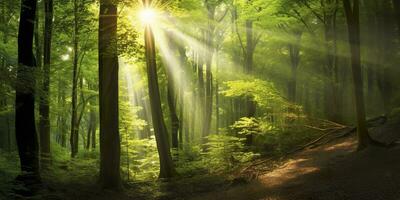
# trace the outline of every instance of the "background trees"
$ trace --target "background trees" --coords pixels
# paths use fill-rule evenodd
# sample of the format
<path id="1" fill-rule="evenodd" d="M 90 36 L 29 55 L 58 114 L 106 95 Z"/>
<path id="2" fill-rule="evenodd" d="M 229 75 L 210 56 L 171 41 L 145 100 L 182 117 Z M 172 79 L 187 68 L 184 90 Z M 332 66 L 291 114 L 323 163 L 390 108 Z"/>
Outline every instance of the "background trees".
<path id="1" fill-rule="evenodd" d="M 101 1 L 100 8 L 91 0 L 58 1 L 46 0 L 38 3 L 38 9 L 32 14 L 31 8 L 18 15 L 21 6 L 14 1 L 6 0 L 0 2 L 0 62 L 0 148 L 13 153 L 18 142 L 22 162 L 37 172 L 35 126 L 39 127 L 42 164 L 53 166 L 49 161 L 50 149 L 55 165 L 67 160 L 69 166 L 84 161 L 96 163 L 100 157 L 100 176 L 105 187 L 118 187 L 121 179 L 145 179 L 158 177 L 167 178 L 177 173 L 187 173 L 188 169 L 229 170 L 260 154 L 279 154 L 319 136 L 317 129 L 324 129 L 327 124 L 358 124 L 360 147 L 369 143 L 365 119 L 392 112 L 398 107 L 399 41 L 398 4 L 395 0 L 367 1 L 359 4 L 355 1 L 323 0 L 211 0 L 197 1 L 193 0 L 137 2 L 127 1 Z M 143 27 L 139 14 L 146 7 L 155 8 L 154 19 Z M 39 71 L 35 67 L 36 63 L 43 63 Z M 64 154 L 70 154 L 74 159 L 70 161 Z M 17 34 L 18 26 L 23 34 Z M 28 68 L 18 66 L 19 62 Z"/>

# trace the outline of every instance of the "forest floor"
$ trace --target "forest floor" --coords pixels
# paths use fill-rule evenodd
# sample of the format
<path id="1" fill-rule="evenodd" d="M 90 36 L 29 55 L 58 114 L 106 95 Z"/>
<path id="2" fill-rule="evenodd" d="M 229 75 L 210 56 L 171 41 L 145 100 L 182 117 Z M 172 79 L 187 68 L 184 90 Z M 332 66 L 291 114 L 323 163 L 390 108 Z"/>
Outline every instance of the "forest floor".
<path id="1" fill-rule="evenodd" d="M 13 173 L 5 173 L 0 170 L 0 199 L 47 200 L 151 200 L 155 199 L 160 200 L 259 200 L 371 200 L 400 200 L 400 146 L 395 146 L 390 148 L 376 147 L 371 147 L 360 152 L 356 152 L 356 140 L 352 137 L 346 137 L 312 149 L 304 150 L 286 157 L 272 166 L 270 161 L 263 164 L 268 170 L 258 174 L 257 178 L 249 182 L 243 181 L 230 181 L 223 177 L 209 175 L 183 178 L 167 182 L 159 181 L 154 181 L 135 183 L 124 185 L 124 192 L 103 191 L 96 186 L 96 176 L 86 174 L 75 174 L 67 170 L 60 174 L 47 175 L 43 177 L 44 181 L 42 189 L 37 193 L 28 197 L 21 195 L 23 188 L 12 179 L 18 172 L 17 168 Z"/>
<path id="2" fill-rule="evenodd" d="M 288 157 L 282 164 L 270 171 L 263 174 L 259 175 L 257 179 L 249 183 L 233 187 L 223 191 L 217 191 L 192 198 L 192 200 L 284 200 L 400 200 L 400 147 L 396 146 L 389 148 L 377 147 L 373 146 L 359 152 L 355 152 L 356 146 L 356 140 L 352 137 L 347 137 L 315 148 L 302 151 Z"/>

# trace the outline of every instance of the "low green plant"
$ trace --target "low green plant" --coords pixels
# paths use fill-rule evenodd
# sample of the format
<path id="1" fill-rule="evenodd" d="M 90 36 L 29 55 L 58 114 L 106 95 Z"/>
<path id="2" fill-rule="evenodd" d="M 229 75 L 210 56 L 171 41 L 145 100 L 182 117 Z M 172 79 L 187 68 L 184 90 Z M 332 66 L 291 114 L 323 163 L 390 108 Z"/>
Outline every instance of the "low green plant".
<path id="1" fill-rule="evenodd" d="M 208 141 L 205 145 L 206 149 L 203 153 L 203 159 L 204 163 L 208 168 L 211 173 L 222 171 L 228 171 L 240 166 L 240 165 L 253 159 L 258 155 L 250 151 L 246 151 L 244 144 L 245 139 L 230 135 L 226 134 L 221 134 L 215 135 L 215 134 L 207 137 Z"/>

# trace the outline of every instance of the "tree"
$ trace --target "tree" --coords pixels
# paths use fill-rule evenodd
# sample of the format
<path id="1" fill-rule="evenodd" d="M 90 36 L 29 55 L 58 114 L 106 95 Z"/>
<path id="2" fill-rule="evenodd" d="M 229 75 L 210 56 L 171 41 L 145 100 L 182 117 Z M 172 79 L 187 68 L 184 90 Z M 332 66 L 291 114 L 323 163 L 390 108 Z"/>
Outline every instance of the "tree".
<path id="1" fill-rule="evenodd" d="M 28 0 L 22 0 L 18 36 L 18 62 L 19 64 L 17 74 L 16 96 L 15 103 L 15 125 L 16 137 L 21 167 L 21 171 L 27 173 L 33 177 L 31 178 L 40 180 L 39 167 L 39 152 L 38 141 L 35 122 L 35 77 L 34 73 L 36 66 L 36 62 L 33 53 L 33 43 L 34 25 L 36 14 L 36 1 Z"/>
<path id="2" fill-rule="evenodd" d="M 343 0 L 343 4 L 347 22 L 348 31 L 350 48 L 351 56 L 352 72 L 354 88 L 355 102 L 357 121 L 358 145 L 358 149 L 361 150 L 365 148 L 369 145 L 370 141 L 366 124 L 364 103 L 363 84 L 361 72 L 361 62 L 360 39 L 360 32 L 359 9 L 359 0 L 353 0 L 353 4 L 352 6 L 350 0 Z"/>
<path id="3" fill-rule="evenodd" d="M 40 123 L 39 121 L 40 126 L 39 131 L 40 129 L 40 142 L 41 162 L 42 166 L 46 166 L 50 158 L 50 120 L 49 115 L 50 107 L 49 103 L 50 83 L 50 76 L 51 54 L 51 47 L 53 15 L 53 0 L 44 0 L 45 10 L 44 45 L 43 60 L 44 58 L 43 67 L 42 94 L 39 107 L 40 119 Z"/>
<path id="4" fill-rule="evenodd" d="M 395 13 L 395 16 L 397 20 L 397 25 L 399 37 L 400 35 L 400 1 L 398 0 L 393 0 L 393 4 Z"/>
<path id="5" fill-rule="evenodd" d="M 180 122 L 182 121 L 182 118 L 178 118 L 177 113 L 176 98 L 176 94 L 175 81 L 174 72 L 172 69 L 173 66 L 167 66 L 169 64 L 166 64 L 167 79 L 167 98 L 170 115 L 171 121 L 171 130 L 172 144 L 172 148 L 177 149 L 178 149 L 179 144 L 178 131 L 181 130 Z M 174 52 L 176 50 L 175 45 L 174 43 L 173 45 L 172 37 L 171 33 L 167 33 L 168 38 L 167 41 L 169 49 Z"/>
<path id="6" fill-rule="evenodd" d="M 147 69 L 148 82 L 150 102 L 152 116 L 152 120 L 155 134 L 160 163 L 160 171 L 159 178 L 169 178 L 175 175 L 175 170 L 172 161 L 171 154 L 169 149 L 168 134 L 163 117 L 163 111 L 162 113 L 160 94 L 158 82 L 157 69 L 155 48 L 154 37 L 150 24 L 145 24 L 145 31 L 144 35 L 145 39 L 145 49 Z M 143 0 L 144 7 L 149 8 L 151 4 L 151 0 Z"/>
<path id="7" fill-rule="evenodd" d="M 233 19 L 235 20 L 236 31 L 242 51 L 244 57 L 244 61 L 243 70 L 245 73 L 250 75 L 253 74 L 254 62 L 254 56 L 255 50 L 259 41 L 261 37 L 261 34 L 254 34 L 254 20 L 249 17 L 245 20 L 246 38 L 246 42 L 243 41 L 238 28 L 238 24 L 237 19 Z M 256 104 L 253 99 L 247 97 L 246 102 L 247 107 L 245 116 L 250 118 L 255 117 L 256 113 Z M 253 135 L 249 133 L 246 137 L 246 141 L 247 145 L 251 145 L 253 142 Z M 250 1 L 246 1 L 249 5 L 250 9 L 254 7 Z M 260 11 L 256 8 L 253 9 L 255 10 L 251 9 L 252 12 L 258 12 Z M 235 18 L 238 17 L 236 12 Z"/>
<path id="8" fill-rule="evenodd" d="M 120 169 L 120 151 L 119 124 L 118 97 L 118 72 L 119 70 L 117 48 L 117 6 L 114 0 L 100 0 L 100 6 L 99 29 L 99 79 L 100 133 L 100 181 L 103 188 L 118 189 L 121 187 Z"/>
<path id="9" fill-rule="evenodd" d="M 71 146 L 71 157 L 74 158 L 78 152 L 79 134 L 78 120 L 77 113 L 77 93 L 78 77 L 78 73 L 79 41 L 78 10 L 79 6 L 77 0 L 74 0 L 73 5 L 74 9 L 73 14 L 74 12 L 73 35 L 73 70 L 72 93 L 71 122 L 70 144 Z"/>

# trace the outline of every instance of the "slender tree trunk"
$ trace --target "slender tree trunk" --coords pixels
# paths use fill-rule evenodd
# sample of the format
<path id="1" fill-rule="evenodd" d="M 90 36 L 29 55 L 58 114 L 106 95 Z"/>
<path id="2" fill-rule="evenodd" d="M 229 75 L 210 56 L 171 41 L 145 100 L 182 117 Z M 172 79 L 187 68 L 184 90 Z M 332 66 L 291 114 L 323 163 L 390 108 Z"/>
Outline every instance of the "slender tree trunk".
<path id="1" fill-rule="evenodd" d="M 326 52 L 325 67 L 324 72 L 325 70 L 326 79 L 324 91 L 325 110 L 325 114 L 327 118 L 333 121 L 340 121 L 339 105 L 338 83 L 336 78 L 337 74 L 337 58 L 336 51 L 337 47 L 336 34 L 336 26 L 337 10 L 339 5 L 338 0 L 334 0 L 330 1 L 326 1 L 322 4 L 324 11 L 323 15 L 324 19 L 324 35 Z"/>
<path id="2" fill-rule="evenodd" d="M 34 30 L 34 37 L 36 60 L 36 67 L 40 69 L 41 69 L 42 65 L 42 48 L 41 41 L 40 24 L 40 14 L 39 9 L 36 9 L 35 27 Z M 39 94 L 41 94 L 41 91 L 39 90 L 40 91 Z M 39 6 L 39 5 L 40 4 L 36 5 Z"/>
<path id="3" fill-rule="evenodd" d="M 88 128 L 86 140 L 87 141 L 86 144 L 85 149 L 88 150 L 90 149 L 91 144 L 91 140 L 92 126 L 92 122 L 93 118 L 92 120 L 91 116 L 89 116 Z"/>
<path id="4" fill-rule="evenodd" d="M 219 134 L 220 115 L 219 109 L 220 109 L 219 91 L 219 79 L 218 81 L 219 75 L 219 56 L 218 51 L 217 49 L 216 56 L 216 75 L 215 80 L 216 78 L 215 91 L 215 100 L 216 108 L 215 106 L 216 120 L 216 134 Z"/>
<path id="5" fill-rule="evenodd" d="M 96 139 L 95 133 L 96 135 L 96 127 L 97 129 L 96 122 L 96 112 L 94 108 L 95 104 L 95 100 L 91 99 L 89 100 L 90 104 L 89 122 L 88 134 L 87 132 L 87 138 L 88 142 L 87 143 L 87 147 L 85 147 L 89 150 L 91 146 L 93 150 L 94 149 L 95 149 L 96 144 L 95 137 Z M 89 89 L 93 89 L 90 86 L 90 84 L 88 84 Z"/>
<path id="6" fill-rule="evenodd" d="M 79 7 L 77 0 L 74 0 L 74 24 L 73 45 L 73 73 L 72 94 L 72 101 L 71 122 L 70 144 L 71 146 L 71 157 L 73 158 L 77 155 L 78 151 L 79 135 L 79 128 L 77 125 L 77 98 L 78 74 L 78 66 L 79 46 L 79 42 L 78 35 L 79 37 L 78 22 L 78 5 Z"/>
<path id="7" fill-rule="evenodd" d="M 63 82 L 62 84 L 61 78 L 59 78 L 58 92 L 58 106 L 60 106 L 62 107 L 58 109 L 60 110 L 58 114 L 59 118 L 59 125 L 58 129 L 60 138 L 60 145 L 65 148 L 67 147 L 67 122 L 66 117 L 64 112 L 65 108 L 65 98 L 66 92 L 63 86 Z"/>
<path id="8" fill-rule="evenodd" d="M 175 175 L 175 171 L 172 160 L 170 151 L 169 149 L 168 134 L 163 117 L 163 111 L 162 113 L 160 94 L 159 89 L 157 72 L 156 55 L 155 49 L 154 36 L 152 32 L 151 25 L 147 24 L 145 27 L 145 31 L 144 35 L 145 39 L 145 51 L 146 55 L 147 71 L 150 101 L 152 117 L 153 126 L 155 134 L 159 157 L 160 163 L 160 171 L 159 178 L 169 178 Z M 143 0 L 145 7 L 149 7 L 151 4 L 151 0 Z"/>
<path id="9" fill-rule="evenodd" d="M 97 130 L 96 132 L 97 128 L 97 119 L 94 109 L 93 112 L 91 110 L 91 115 L 93 115 L 92 118 L 93 122 L 92 120 L 92 126 L 91 131 L 92 129 L 91 138 L 91 146 L 93 150 L 96 148 L 96 134 Z"/>
<path id="10" fill-rule="evenodd" d="M 129 134 L 127 126 L 125 129 L 126 135 L 125 139 L 126 141 L 126 151 L 127 157 L 126 155 L 127 169 L 127 180 L 129 183 L 130 179 L 130 160 L 129 151 L 130 147 L 129 142 Z"/>
<path id="11" fill-rule="evenodd" d="M 198 108 L 200 112 L 199 111 L 198 118 L 202 120 L 202 124 L 203 126 L 200 126 L 198 127 L 202 137 L 204 136 L 204 130 L 203 132 L 204 126 L 205 107 L 205 90 L 204 85 L 205 87 L 204 76 L 204 52 L 202 52 L 202 56 L 199 56 L 198 61 L 197 71 L 198 79 L 198 94 L 199 108 Z M 202 141 L 203 142 L 204 142 L 203 138 Z"/>
<path id="12" fill-rule="evenodd" d="M 352 71 L 354 86 L 355 103 L 357 119 L 358 146 L 358 149 L 361 150 L 369 145 L 370 141 L 366 124 L 364 103 L 363 84 L 361 73 L 361 62 L 360 39 L 360 34 L 359 11 L 359 0 L 353 0 L 353 6 L 351 5 L 350 0 L 343 0 L 343 2 L 348 28 L 349 39 L 351 55 Z"/>
<path id="13" fill-rule="evenodd" d="M 397 55 L 393 53 L 396 52 L 396 47 L 394 42 L 396 38 L 396 26 L 395 13 L 389 0 L 385 0 L 383 1 L 379 1 L 378 8 L 377 7 L 379 20 L 378 22 L 379 26 L 379 37 L 377 37 L 377 42 L 381 45 L 381 49 L 379 50 L 378 54 L 381 60 L 378 75 L 378 86 L 380 90 L 383 102 L 384 112 L 386 113 L 390 113 L 392 105 L 392 96 L 393 98 L 395 88 L 392 80 L 396 80 L 396 73 L 393 71 L 392 66 L 388 61 Z"/>
<path id="14" fill-rule="evenodd" d="M 394 11 L 395 13 L 395 17 L 397 21 L 397 29 L 398 27 L 397 31 L 400 37 L 400 0 L 393 0 Z"/>
<path id="15" fill-rule="evenodd" d="M 53 18 L 53 0 L 44 0 L 45 12 L 44 38 L 44 55 L 43 53 L 44 58 L 42 86 L 42 90 L 39 108 L 40 122 L 39 121 L 40 139 L 41 163 L 44 167 L 49 164 L 50 160 L 50 120 L 49 115 L 50 107 L 49 103 L 50 87 L 50 75 L 51 53 L 52 26 Z"/>
<path id="16" fill-rule="evenodd" d="M 168 72 L 168 82 L 167 97 L 169 110 L 170 114 L 171 122 L 171 130 L 172 144 L 172 148 L 177 149 L 178 149 L 179 143 L 178 139 L 179 121 L 176 110 L 175 91 L 173 78 L 171 72 Z M 167 69 L 168 71 L 170 70 L 168 69 Z"/>
<path id="17" fill-rule="evenodd" d="M 244 71 L 248 74 L 252 74 L 253 72 L 254 56 L 254 52 L 256 44 L 254 40 L 253 21 L 249 20 L 246 20 L 246 42 L 245 63 L 245 69 Z M 248 98 L 246 101 L 247 110 L 246 113 L 246 117 L 250 118 L 255 117 L 256 111 L 256 104 L 252 98 Z M 251 145 L 253 144 L 254 136 L 251 134 L 246 136 L 246 144 L 250 146 Z"/>
<path id="18" fill-rule="evenodd" d="M 185 104 L 184 102 L 185 84 L 183 80 L 183 77 L 185 77 L 186 57 L 186 51 L 183 46 L 178 46 L 179 55 L 180 61 L 180 71 L 178 79 L 179 97 L 179 103 L 180 107 L 179 112 L 179 123 L 180 121 L 179 128 L 179 148 L 182 149 L 183 147 L 183 143 L 184 127 L 185 123 L 183 122 L 185 121 L 184 116 Z"/>
<path id="19" fill-rule="evenodd" d="M 116 189 L 121 189 L 120 166 L 120 148 L 118 98 L 118 69 L 119 71 L 117 48 L 117 6 L 115 2 L 111 0 L 100 0 L 99 37 L 99 73 L 100 125 L 100 182 L 103 188 Z"/>
<path id="20" fill-rule="evenodd" d="M 11 121 L 9 116 L 8 115 L 6 119 L 7 127 L 7 140 L 8 148 L 7 148 L 10 153 L 12 151 L 12 147 L 11 132 L 11 124 L 10 120 Z"/>
<path id="21" fill-rule="evenodd" d="M 21 10 L 19 23 L 18 46 L 18 62 L 19 64 L 17 74 L 16 96 L 15 105 L 15 125 L 16 137 L 20 161 L 21 171 L 31 173 L 34 179 L 40 180 L 39 169 L 39 148 L 35 122 L 35 78 L 34 71 L 36 67 L 36 62 L 33 53 L 33 44 L 34 26 L 36 10 L 36 1 L 26 0 L 22 0 L 21 5 Z"/>
<path id="22" fill-rule="evenodd" d="M 177 111 L 177 101 L 176 97 L 178 92 L 176 92 L 176 88 L 175 79 L 178 80 L 178 78 L 173 76 L 176 76 L 176 72 L 171 69 L 178 66 L 171 66 L 168 64 L 164 67 L 166 67 L 167 77 L 167 98 L 170 117 L 171 123 L 171 130 L 172 148 L 177 150 L 179 146 L 179 138 L 178 133 L 180 129 L 180 119 L 178 118 Z M 171 33 L 167 33 L 168 41 L 167 41 L 169 49 L 171 49 L 171 51 L 175 51 L 176 50 L 176 46 L 173 42 L 172 34 Z"/>
<path id="23" fill-rule="evenodd" d="M 210 4 L 206 3 L 208 14 L 208 28 L 206 31 L 206 35 L 205 39 L 206 43 L 205 62 L 206 66 L 206 71 L 205 94 L 205 102 L 203 128 L 202 130 L 203 142 L 207 141 L 203 138 L 209 135 L 212 118 L 213 94 L 213 77 L 211 69 L 212 65 L 213 56 L 214 50 L 214 35 L 215 25 L 214 27 L 215 19 L 215 5 Z"/>
<path id="24" fill-rule="evenodd" d="M 302 32 L 296 31 L 294 32 L 295 40 L 293 43 L 289 44 L 289 51 L 291 63 L 291 75 L 288 86 L 288 94 L 289 92 L 288 98 L 291 103 L 296 103 L 297 85 L 297 71 L 300 60 L 300 43 L 302 35 Z"/>

